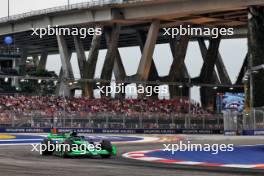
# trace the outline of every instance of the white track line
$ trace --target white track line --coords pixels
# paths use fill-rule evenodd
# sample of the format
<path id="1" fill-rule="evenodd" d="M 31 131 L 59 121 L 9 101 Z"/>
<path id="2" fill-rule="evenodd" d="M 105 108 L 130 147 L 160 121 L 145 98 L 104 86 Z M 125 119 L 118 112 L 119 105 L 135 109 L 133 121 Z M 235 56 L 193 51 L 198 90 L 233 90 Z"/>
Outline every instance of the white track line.
<path id="1" fill-rule="evenodd" d="M 140 140 L 132 141 L 123 141 L 113 142 L 113 144 L 125 144 L 140 143 L 144 143 L 156 141 L 160 140 L 160 138 L 156 137 L 137 136 L 117 135 L 101 135 L 101 134 L 98 136 L 103 136 L 108 137 L 106 136 L 113 137 L 123 137 L 140 138 Z M 29 141 L 41 141 L 44 139 L 6 139 L 4 140 L 0 140 L 0 142 L 18 142 L 25 141 L 25 143 L 16 143 L 4 144 L 0 144 L 0 146 L 3 145 L 23 145 L 34 144 Z M 31 136 L 32 135 L 34 136 L 47 137 L 47 134 L 42 133 L 38 134 L 30 133 L 29 134 L 23 133 L 13 133 L 13 135 L 27 135 Z M 95 137 L 99 135 L 94 134 Z M 12 135 L 11 133 L 10 135 Z"/>

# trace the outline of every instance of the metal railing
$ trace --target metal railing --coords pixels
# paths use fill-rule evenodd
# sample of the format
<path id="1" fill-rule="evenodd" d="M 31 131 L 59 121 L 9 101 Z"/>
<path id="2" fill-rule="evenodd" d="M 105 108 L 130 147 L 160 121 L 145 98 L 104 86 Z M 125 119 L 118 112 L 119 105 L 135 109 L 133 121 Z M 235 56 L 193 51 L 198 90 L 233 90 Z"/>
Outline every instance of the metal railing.
<path id="1" fill-rule="evenodd" d="M 254 108 L 252 111 L 252 115 L 249 113 L 244 113 L 243 116 L 243 129 L 248 130 L 264 130 L 264 109 L 258 108 Z"/>
<path id="2" fill-rule="evenodd" d="M 21 55 L 21 53 L 19 49 L 13 49 L 7 48 L 9 49 L 0 49 L 0 56 L 7 56 L 12 57 L 14 55 Z"/>
<path id="3" fill-rule="evenodd" d="M 227 131 L 236 131 L 240 132 L 243 130 L 264 130 L 264 109 L 256 108 L 255 107 L 252 111 L 252 115 L 249 114 L 251 113 L 240 113 L 234 110 L 229 110 L 224 112 L 224 130 Z"/>
<path id="4" fill-rule="evenodd" d="M 26 18 L 34 16 L 44 15 L 61 12 L 73 10 L 79 10 L 93 8 L 98 7 L 102 7 L 110 5 L 126 4 L 142 2 L 149 1 L 154 1 L 152 0 L 90 0 L 92 1 L 79 3 L 74 4 L 66 5 L 54 7 L 41 10 L 35 10 L 28 12 L 16 15 L 13 15 L 8 17 L 4 17 L 0 18 L 0 23 L 4 23 L 12 21 L 20 20 Z"/>
<path id="5" fill-rule="evenodd" d="M 163 129 L 223 129 L 223 116 L 221 115 L 199 114 L 201 115 L 185 114 L 159 114 L 155 113 L 151 114 L 139 113 L 130 115 L 124 114 L 123 115 L 119 114 L 115 115 L 116 114 L 99 113 L 95 114 L 87 113 L 89 114 L 79 113 L 71 113 L 59 112 L 55 114 L 49 115 L 42 112 L 26 113 L 17 113 L 4 111 L 4 115 L 0 113 L 0 124 L 4 127 L 55 127 L 88 128 L 109 128 L 132 129 L 143 129 L 141 128 L 150 129 L 156 128 Z M 187 128 L 186 125 L 189 122 L 190 124 Z"/>
<path id="6" fill-rule="evenodd" d="M 264 110 L 258 109 L 254 109 L 253 111 L 254 119 L 253 123 L 255 131 L 256 130 L 263 130 L 264 128 Z"/>

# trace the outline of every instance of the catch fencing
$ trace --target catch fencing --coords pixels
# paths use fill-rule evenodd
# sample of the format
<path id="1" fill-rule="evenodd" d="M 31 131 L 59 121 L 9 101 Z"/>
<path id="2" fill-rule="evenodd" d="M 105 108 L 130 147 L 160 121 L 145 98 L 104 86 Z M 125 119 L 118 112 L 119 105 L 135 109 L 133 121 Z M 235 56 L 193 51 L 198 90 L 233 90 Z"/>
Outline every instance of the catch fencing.
<path id="1" fill-rule="evenodd" d="M 52 115 L 48 115 L 44 113 L 40 112 L 28 113 L 21 113 L 7 112 L 0 114 L 0 121 L 1 127 L 16 127 L 44 128 L 56 127 L 65 128 L 106 128 L 110 129 L 114 128 L 119 129 L 223 129 L 223 116 L 220 114 L 216 115 L 208 114 L 170 114 L 172 115 L 164 114 L 148 114 L 144 113 L 117 115 L 119 114 L 96 113 L 98 114 L 72 113 L 59 112 Z"/>

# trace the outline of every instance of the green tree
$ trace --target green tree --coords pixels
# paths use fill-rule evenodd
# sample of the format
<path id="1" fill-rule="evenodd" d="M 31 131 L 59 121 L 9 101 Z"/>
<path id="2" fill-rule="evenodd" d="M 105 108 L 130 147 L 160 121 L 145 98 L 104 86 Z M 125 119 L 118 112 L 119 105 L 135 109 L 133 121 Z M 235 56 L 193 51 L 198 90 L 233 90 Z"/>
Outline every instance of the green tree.
<path id="1" fill-rule="evenodd" d="M 36 79 L 32 80 L 28 79 L 29 80 L 24 80 L 24 81 L 20 83 L 20 91 L 25 94 L 38 95 L 46 96 L 47 95 L 53 95 L 55 94 L 56 86 L 55 82 L 52 80 L 46 80 Z M 53 72 L 52 72 L 45 70 L 37 70 L 33 68 L 28 68 L 26 71 L 26 75 L 34 77 L 49 78 L 58 78 L 58 76 Z"/>

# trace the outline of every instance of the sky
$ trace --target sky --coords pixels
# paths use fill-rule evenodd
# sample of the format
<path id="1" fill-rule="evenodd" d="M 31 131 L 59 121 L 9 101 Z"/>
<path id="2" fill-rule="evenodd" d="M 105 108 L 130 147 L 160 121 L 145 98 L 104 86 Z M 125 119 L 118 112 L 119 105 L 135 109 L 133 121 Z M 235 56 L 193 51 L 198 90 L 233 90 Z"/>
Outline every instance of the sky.
<path id="1" fill-rule="evenodd" d="M 231 40 L 222 40 L 219 49 L 228 72 L 232 81 L 235 82 L 247 52 L 247 39 L 233 39 Z M 54 7 L 56 6 L 67 5 L 68 0 L 10 0 L 10 15 L 13 15 L 31 11 L 36 10 Z M 164 76 L 168 74 L 170 66 L 172 62 L 172 55 L 168 44 L 162 44 L 160 45 L 156 45 L 153 57 L 158 70 L 160 76 Z M 190 74 L 193 78 L 199 75 L 203 62 L 199 47 L 197 42 L 190 42 L 188 46 L 187 55 L 185 61 Z M 141 54 L 139 47 L 132 47 L 130 48 L 121 48 L 119 49 L 122 59 L 127 75 L 132 75 L 136 73 L 138 65 L 140 60 Z M 61 65 L 59 55 L 49 55 L 47 63 L 47 69 L 58 73 Z M 106 52 L 106 50 L 101 50 L 99 56 L 96 71 L 95 77 L 99 78 L 103 64 Z M 7 4 L 8 0 L 0 0 L 0 18 L 7 16 L 8 12 Z M 73 69 L 75 77 L 79 77 L 78 65 L 77 61 L 76 54 L 74 53 L 71 60 L 72 60 Z M 199 101 L 200 95 L 197 87 L 192 88 L 192 99 Z M 90 1 L 88 0 L 70 0 L 70 4 Z"/>

